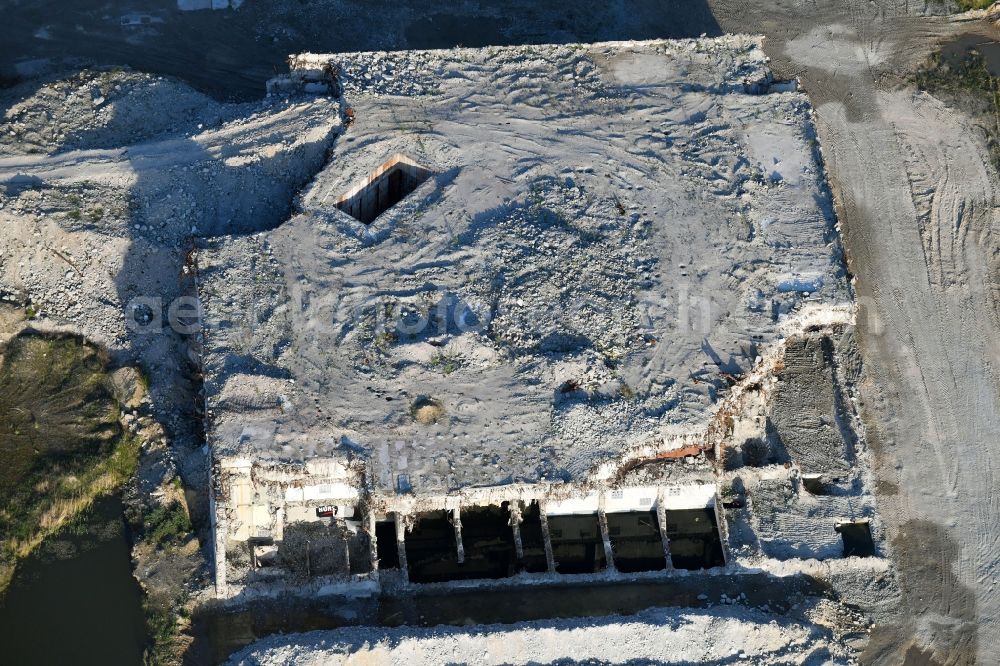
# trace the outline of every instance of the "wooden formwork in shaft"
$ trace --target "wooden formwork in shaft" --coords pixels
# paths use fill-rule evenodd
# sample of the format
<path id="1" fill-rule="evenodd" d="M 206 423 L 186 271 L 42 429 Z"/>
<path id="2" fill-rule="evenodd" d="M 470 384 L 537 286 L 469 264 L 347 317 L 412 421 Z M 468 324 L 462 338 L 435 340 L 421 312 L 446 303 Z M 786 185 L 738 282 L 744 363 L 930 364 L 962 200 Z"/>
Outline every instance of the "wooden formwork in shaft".
<path id="1" fill-rule="evenodd" d="M 389 208 L 397 203 L 428 179 L 432 172 L 404 155 L 397 153 L 369 174 L 365 181 L 357 184 L 341 196 L 336 203 L 337 208 L 368 225 Z"/>

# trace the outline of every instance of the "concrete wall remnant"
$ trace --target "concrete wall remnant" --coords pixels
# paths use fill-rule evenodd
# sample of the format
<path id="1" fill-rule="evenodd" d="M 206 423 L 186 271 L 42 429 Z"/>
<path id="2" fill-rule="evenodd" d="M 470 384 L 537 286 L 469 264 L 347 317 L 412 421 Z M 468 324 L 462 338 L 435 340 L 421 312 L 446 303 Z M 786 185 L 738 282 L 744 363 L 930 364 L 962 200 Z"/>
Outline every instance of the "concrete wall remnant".
<path id="1" fill-rule="evenodd" d="M 404 585 L 480 579 L 504 579 L 520 574 L 589 574 L 616 570 L 616 557 L 621 559 L 622 573 L 671 569 L 670 558 L 696 557 L 698 566 L 719 566 L 721 560 L 708 552 L 721 540 L 711 521 L 692 529 L 700 518 L 678 520 L 676 547 L 664 538 L 660 516 L 714 515 L 715 484 L 691 484 L 668 487 L 632 487 L 595 491 L 566 486 L 548 487 L 529 485 L 513 488 L 482 488 L 460 498 L 449 496 L 416 498 L 408 494 L 385 494 L 366 485 L 349 463 L 334 459 L 314 459 L 296 469 L 232 456 L 216 462 L 215 522 L 219 557 L 216 572 L 217 595 L 228 598 L 253 582 L 285 580 L 288 585 L 328 579 L 362 582 L 392 571 Z M 700 539 L 709 545 L 700 548 L 690 542 Z M 686 559 L 684 568 L 697 568 Z"/>
<path id="2" fill-rule="evenodd" d="M 288 57 L 289 73 L 277 76 L 267 81 L 266 85 L 267 95 L 289 95 L 301 93 L 339 96 L 342 91 L 338 68 L 330 62 L 329 58 L 325 58 L 311 54 L 293 54 Z"/>

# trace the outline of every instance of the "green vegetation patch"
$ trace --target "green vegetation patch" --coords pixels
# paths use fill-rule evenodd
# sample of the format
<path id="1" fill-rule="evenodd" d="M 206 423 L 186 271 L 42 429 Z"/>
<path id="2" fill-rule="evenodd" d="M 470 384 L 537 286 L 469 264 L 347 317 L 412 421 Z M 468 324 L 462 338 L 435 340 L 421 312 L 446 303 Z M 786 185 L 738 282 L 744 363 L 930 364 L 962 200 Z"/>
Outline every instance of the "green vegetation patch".
<path id="1" fill-rule="evenodd" d="M 985 9 L 992 5 L 995 0 L 954 0 L 954 4 L 949 3 L 948 0 L 931 0 L 934 4 L 945 7 L 951 12 L 958 13 L 966 12 L 972 10 L 976 10 Z"/>
<path id="2" fill-rule="evenodd" d="M 157 506 L 145 519 L 144 527 L 146 531 L 145 537 L 158 548 L 169 542 L 183 541 L 192 533 L 192 527 L 186 508 L 178 501 L 174 501 L 169 504 Z"/>
<path id="3" fill-rule="evenodd" d="M 90 506 L 96 497 L 117 490 L 136 472 L 140 440 L 122 435 L 118 407 L 107 381 L 107 358 L 99 349 L 71 336 L 50 336 L 29 332 L 14 337 L 1 351 L 0 368 L 0 591 L 7 586 L 17 560 L 28 555 L 47 537 Z"/>
<path id="4" fill-rule="evenodd" d="M 948 53 L 940 49 L 932 54 L 928 62 L 915 73 L 913 80 L 918 88 L 931 94 L 952 106 L 963 109 L 981 121 L 994 164 L 1000 167 L 1000 79 L 992 74 L 983 55 L 974 49 Z"/>
<path id="5" fill-rule="evenodd" d="M 956 0 L 956 3 L 961 12 L 972 10 L 985 9 L 993 4 L 994 0 Z"/>

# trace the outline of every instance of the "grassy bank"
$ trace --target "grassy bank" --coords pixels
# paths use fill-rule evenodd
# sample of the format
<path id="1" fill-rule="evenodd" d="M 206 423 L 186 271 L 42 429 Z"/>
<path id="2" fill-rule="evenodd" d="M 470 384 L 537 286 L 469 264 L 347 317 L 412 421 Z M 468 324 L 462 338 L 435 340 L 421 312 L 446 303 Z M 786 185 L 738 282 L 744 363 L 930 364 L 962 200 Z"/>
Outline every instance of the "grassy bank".
<path id="1" fill-rule="evenodd" d="M 0 592 L 8 585 L 18 560 L 30 554 L 42 541 L 89 507 L 98 496 L 117 491 L 136 471 L 140 441 L 125 434 L 119 424 L 119 411 L 108 382 L 107 360 L 100 350 L 72 336 L 49 336 L 28 332 L 14 337 L 2 348 L 0 366 Z"/>
<path id="2" fill-rule="evenodd" d="M 939 50 L 932 54 L 928 62 L 917 71 L 912 80 L 919 89 L 930 93 L 950 106 L 963 109 L 974 118 L 985 133 L 994 166 L 1000 167 L 1000 78 L 992 75 L 984 57 L 976 50 L 957 50 L 950 52 Z"/>
<path id="3" fill-rule="evenodd" d="M 945 8 L 949 11 L 955 13 L 961 13 L 973 10 L 980 10 L 985 9 L 992 5 L 995 0 L 955 0 L 953 4 L 945 0 L 933 0 L 934 4 Z"/>
<path id="4" fill-rule="evenodd" d="M 985 9 L 993 4 L 994 0 L 956 0 L 959 11 L 963 12 L 972 10 Z"/>
<path id="5" fill-rule="evenodd" d="M 64 529 L 85 529 L 83 516 L 99 497 L 118 492 L 137 476 L 143 442 L 150 444 L 147 452 L 166 445 L 162 427 L 149 417 L 132 418 L 129 431 L 123 430 L 118 399 L 135 407 L 146 391 L 146 383 L 136 370 L 132 380 L 122 380 L 123 368 L 111 374 L 105 353 L 76 337 L 22 332 L 0 347 L 0 595 L 10 582 L 18 562 L 36 550 L 47 538 Z M 125 514 L 135 540 L 133 555 L 150 565 L 138 578 L 144 589 L 143 605 L 149 641 L 143 661 L 152 666 L 180 664 L 187 641 L 184 636 L 188 599 L 184 582 L 190 580 L 201 561 L 179 477 L 161 484 L 156 498 L 145 497 L 127 504 Z"/>

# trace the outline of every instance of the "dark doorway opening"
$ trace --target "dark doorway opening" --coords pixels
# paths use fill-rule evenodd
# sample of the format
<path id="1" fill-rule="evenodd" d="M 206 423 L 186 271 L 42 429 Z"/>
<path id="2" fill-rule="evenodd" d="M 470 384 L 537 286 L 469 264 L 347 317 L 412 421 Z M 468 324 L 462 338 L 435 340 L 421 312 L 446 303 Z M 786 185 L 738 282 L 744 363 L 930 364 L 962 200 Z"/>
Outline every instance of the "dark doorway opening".
<path id="1" fill-rule="evenodd" d="M 506 502 L 498 506 L 462 507 L 461 512 L 463 562 L 458 562 L 454 525 L 450 511 L 436 511 L 417 514 L 413 529 L 406 533 L 405 542 L 409 580 L 414 583 L 426 583 L 473 579 L 496 579 L 511 576 L 516 570 L 516 552 L 510 521 L 509 506 Z M 390 536 L 385 527 L 386 539 Z"/>
<path id="2" fill-rule="evenodd" d="M 829 489 L 827 484 L 820 475 L 803 475 L 801 478 L 802 484 L 806 491 L 812 495 L 820 496 L 829 494 Z"/>
<path id="3" fill-rule="evenodd" d="M 431 176 L 432 172 L 402 154 L 395 154 L 370 174 L 365 182 L 354 187 L 339 198 L 336 204 L 338 208 L 365 224 L 369 224 L 416 189 Z"/>
<path id="4" fill-rule="evenodd" d="M 509 505 L 505 501 L 502 506 L 463 507 L 461 511 L 462 537 L 464 552 L 463 577 L 472 578 L 502 578 L 510 576 L 516 571 L 516 553 L 510 521 Z"/>
<path id="5" fill-rule="evenodd" d="M 666 511 L 666 520 L 671 560 L 674 568 L 691 570 L 723 566 L 725 562 L 715 514 L 711 508 L 701 509 Z"/>
<path id="6" fill-rule="evenodd" d="M 557 572 L 562 574 L 593 573 L 603 570 L 606 566 L 603 544 L 597 514 L 589 515 L 570 515 L 548 516 L 549 531 Z"/>
<path id="7" fill-rule="evenodd" d="M 666 561 L 657 518 L 655 510 L 641 512 L 613 513 L 606 514 L 610 539 L 612 545 L 615 565 L 618 570 L 625 573 L 662 570 L 666 568 Z"/>
<path id="8" fill-rule="evenodd" d="M 521 514 L 520 533 L 522 544 L 523 556 L 520 564 L 523 571 L 530 573 L 540 573 L 547 572 L 548 568 L 539 506 L 537 502 L 532 502 L 522 509 Z"/>
<path id="9" fill-rule="evenodd" d="M 843 542 L 843 557 L 855 556 L 860 557 L 872 557 L 876 555 L 875 547 L 868 520 L 854 522 L 846 522 L 837 524 L 834 529 L 841 535 Z"/>
<path id="10" fill-rule="evenodd" d="M 399 563 L 396 526 L 394 521 L 378 521 L 375 526 L 376 546 L 376 551 L 379 564 L 379 569 L 399 569 Z"/>
<path id="11" fill-rule="evenodd" d="M 457 556 L 454 527 L 448 513 L 442 510 L 416 514 L 413 529 L 405 534 L 405 549 L 410 581 L 416 583 L 441 582 L 459 578 Z"/>

